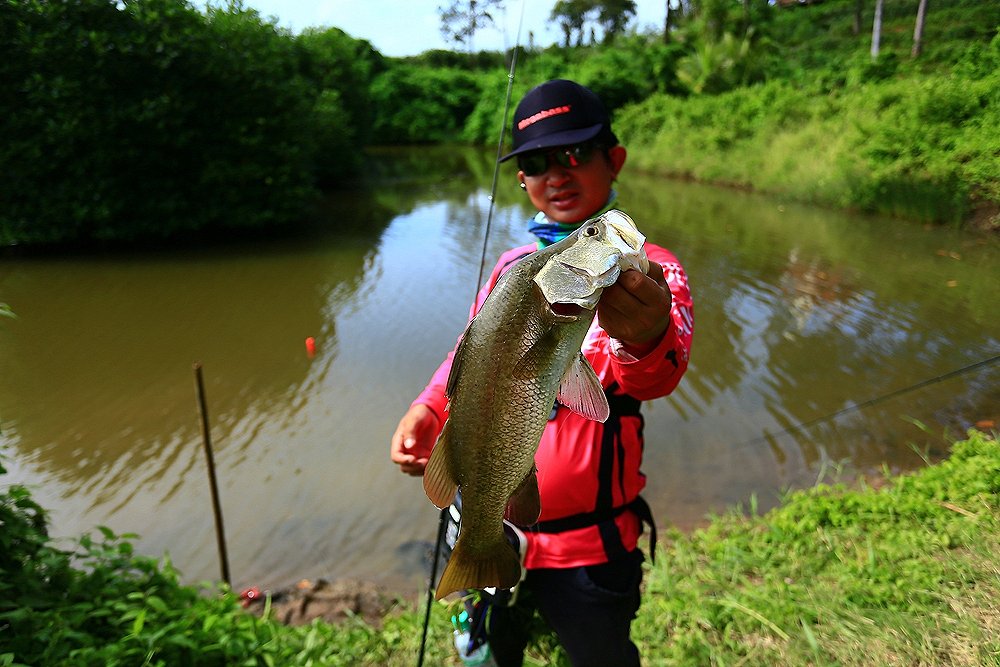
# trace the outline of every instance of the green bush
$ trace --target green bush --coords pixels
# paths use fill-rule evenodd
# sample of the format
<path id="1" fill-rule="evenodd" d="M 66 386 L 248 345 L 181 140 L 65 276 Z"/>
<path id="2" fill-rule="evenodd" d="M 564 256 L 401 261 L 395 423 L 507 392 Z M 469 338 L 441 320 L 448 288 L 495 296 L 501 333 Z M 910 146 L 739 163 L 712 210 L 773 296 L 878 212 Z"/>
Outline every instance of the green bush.
<path id="1" fill-rule="evenodd" d="M 317 151 L 322 155 L 343 146 L 357 147 L 368 142 L 371 136 L 372 126 L 370 87 L 374 78 L 387 67 L 384 57 L 366 41 L 353 38 L 337 28 L 320 29 L 309 28 L 296 38 L 296 43 L 303 51 L 303 74 L 310 86 L 319 93 L 318 106 L 320 116 L 317 120 L 320 128 L 329 133 L 336 128 L 344 134 L 335 139 L 332 147 L 323 146 Z M 339 112 L 329 113 L 335 98 L 337 107 L 341 107 L 346 115 L 340 117 Z M 344 157 L 337 151 L 337 158 Z"/>
<path id="2" fill-rule="evenodd" d="M 0 61 L 0 77 L 8 92 L 0 102 L 0 168 L 6 176 L 0 183 L 0 244 L 163 238 L 205 229 L 256 228 L 285 224 L 295 219 L 313 194 L 308 143 L 313 95 L 298 73 L 298 54 L 292 39 L 238 5 L 201 15 L 183 0 L 145 0 L 120 4 L 110 0 L 12 0 L 3 14 L 4 51 Z"/>
<path id="3" fill-rule="evenodd" d="M 480 78 L 475 73 L 453 69 L 427 69 L 404 64 L 396 64 L 375 78 L 371 88 L 371 100 L 374 119 L 372 142 L 378 145 L 437 143 L 457 140 L 466 119 L 473 110 L 482 93 Z"/>
<path id="4" fill-rule="evenodd" d="M 633 165 L 649 170 L 785 193 L 805 201 L 886 213 L 923 221 L 957 221 L 963 218 L 973 197 L 1000 202 L 1000 163 L 996 158 L 1000 137 L 1000 77 L 994 69 L 980 78 L 969 78 L 953 73 L 916 75 L 864 83 L 848 82 L 835 91 L 826 90 L 824 81 L 803 85 L 778 80 L 713 96 L 674 97 L 657 95 L 623 109 L 616 118 L 620 138 L 630 147 Z"/>

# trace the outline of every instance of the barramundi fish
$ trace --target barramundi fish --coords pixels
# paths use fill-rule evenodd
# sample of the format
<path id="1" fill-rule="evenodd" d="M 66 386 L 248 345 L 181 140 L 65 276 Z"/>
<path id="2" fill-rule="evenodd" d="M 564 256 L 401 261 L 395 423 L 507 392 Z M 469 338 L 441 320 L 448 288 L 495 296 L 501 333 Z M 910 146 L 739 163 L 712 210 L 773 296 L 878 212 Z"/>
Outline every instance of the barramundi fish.
<path id="1" fill-rule="evenodd" d="M 438 599 L 461 589 L 514 588 L 521 576 L 519 556 L 504 537 L 503 518 L 519 526 L 537 522 L 540 506 L 534 457 L 554 401 L 590 419 L 605 421 L 610 411 L 597 374 L 580 351 L 604 288 L 613 284 L 623 270 L 634 269 L 647 273 L 649 265 L 643 247 L 645 238 L 626 214 L 615 209 L 586 222 L 566 238 L 520 260 L 502 276 L 464 332 L 455 351 L 446 390 L 449 401 L 448 416 L 425 469 L 424 490 L 433 504 L 442 509 L 452 503 L 460 487 L 462 495 L 460 534 L 435 592 Z"/>

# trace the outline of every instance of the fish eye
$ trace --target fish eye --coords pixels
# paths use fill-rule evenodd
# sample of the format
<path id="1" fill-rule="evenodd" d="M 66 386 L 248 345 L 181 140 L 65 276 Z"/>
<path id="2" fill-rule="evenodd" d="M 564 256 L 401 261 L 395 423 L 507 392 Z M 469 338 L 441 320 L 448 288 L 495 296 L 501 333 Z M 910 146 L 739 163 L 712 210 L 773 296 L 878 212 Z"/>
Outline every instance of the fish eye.
<path id="1" fill-rule="evenodd" d="M 584 229 L 583 236 L 595 236 L 599 234 L 599 230 L 596 226 L 592 225 Z"/>

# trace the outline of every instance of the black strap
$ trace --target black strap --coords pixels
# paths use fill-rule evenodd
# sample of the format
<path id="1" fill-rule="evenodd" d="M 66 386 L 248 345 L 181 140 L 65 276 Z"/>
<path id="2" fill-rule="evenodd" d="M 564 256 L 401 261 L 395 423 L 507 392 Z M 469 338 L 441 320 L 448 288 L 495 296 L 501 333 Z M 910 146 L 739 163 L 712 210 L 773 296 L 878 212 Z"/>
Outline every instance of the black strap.
<path id="1" fill-rule="evenodd" d="M 538 522 L 524 529 L 531 532 L 548 533 L 561 533 L 593 526 L 608 521 L 612 521 L 630 508 L 631 504 L 615 508 L 597 511 L 580 513 L 552 520 Z"/>
<path id="2" fill-rule="evenodd" d="M 607 560 L 615 560 L 627 554 L 615 519 L 627 510 L 633 511 L 639 517 L 641 524 L 649 524 L 651 533 L 651 560 L 655 558 L 656 528 L 648 503 L 640 497 L 623 506 L 613 507 L 613 471 L 616 460 L 619 467 L 619 485 L 624 493 L 624 449 L 621 443 L 621 417 L 634 416 L 641 418 L 641 402 L 628 394 L 616 394 L 618 383 L 613 383 L 604 390 L 610 409 L 609 418 L 605 421 L 601 438 L 598 468 L 598 488 L 593 511 L 580 513 L 553 520 L 539 522 L 523 529 L 530 532 L 549 533 L 559 533 L 592 526 L 597 526 Z M 555 418 L 560 404 L 556 403 L 550 416 L 550 420 Z"/>
<path id="3" fill-rule="evenodd" d="M 638 496 L 628 504 L 613 509 L 580 513 L 557 519 L 539 522 L 523 529 L 528 532 L 547 533 L 560 533 L 593 526 L 611 525 L 617 532 L 617 526 L 613 523 L 615 519 L 626 511 L 632 511 L 640 520 L 641 531 L 648 524 L 650 532 L 650 554 L 651 562 L 655 562 L 655 550 L 657 542 L 657 534 L 656 525 L 649 505 L 642 496 Z"/>
<path id="4" fill-rule="evenodd" d="M 641 401 L 627 394 L 616 395 L 611 392 L 618 387 L 614 382 L 605 392 L 609 405 L 611 415 L 620 417 L 625 416 L 640 416 Z"/>

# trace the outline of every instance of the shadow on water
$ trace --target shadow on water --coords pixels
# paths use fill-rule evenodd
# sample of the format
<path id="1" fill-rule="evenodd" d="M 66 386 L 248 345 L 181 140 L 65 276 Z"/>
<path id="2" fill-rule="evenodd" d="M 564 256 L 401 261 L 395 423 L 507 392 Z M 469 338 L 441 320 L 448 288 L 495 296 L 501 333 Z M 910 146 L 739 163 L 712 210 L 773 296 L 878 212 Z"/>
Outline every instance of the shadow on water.
<path id="1" fill-rule="evenodd" d="M 362 577 L 412 589 L 426 582 L 425 552 L 438 518 L 417 481 L 401 474 L 388 462 L 388 442 L 397 421 L 461 333 L 476 285 L 489 202 L 493 154 L 464 148 L 374 150 L 367 158 L 366 183 L 330 193 L 297 233 L 280 238 L 236 240 L 176 250 L 0 258 L 0 300 L 12 305 L 19 319 L 0 321 L 0 446 L 11 458 L 11 479 L 32 485 L 41 504 L 53 509 L 54 533 L 75 536 L 100 524 L 139 535 L 143 553 L 169 553 L 189 581 L 216 576 L 215 550 L 195 403 L 192 362 L 203 364 L 235 585 L 282 586 L 301 577 Z M 998 353 L 1000 342 L 995 274 L 1000 243 L 959 232 L 788 204 L 772 198 L 629 174 L 620 183 L 620 201 L 650 240 L 674 250 L 687 269 L 695 299 L 696 332 L 690 370 L 674 395 L 645 404 L 647 496 L 660 523 L 694 526 L 708 513 L 757 495 L 764 509 L 786 488 L 811 484 L 825 471 L 872 472 L 884 465 L 904 471 L 947 452 L 946 430 L 957 436 L 979 418 L 1000 417 L 1000 369 L 995 365 L 855 411 L 851 407 Z M 501 173 L 485 262 L 487 271 L 503 249 L 531 241 L 524 224 L 531 212 L 508 164 Z M 306 356 L 305 337 L 318 343 L 315 358 Z"/>

